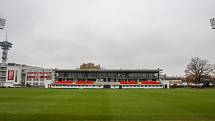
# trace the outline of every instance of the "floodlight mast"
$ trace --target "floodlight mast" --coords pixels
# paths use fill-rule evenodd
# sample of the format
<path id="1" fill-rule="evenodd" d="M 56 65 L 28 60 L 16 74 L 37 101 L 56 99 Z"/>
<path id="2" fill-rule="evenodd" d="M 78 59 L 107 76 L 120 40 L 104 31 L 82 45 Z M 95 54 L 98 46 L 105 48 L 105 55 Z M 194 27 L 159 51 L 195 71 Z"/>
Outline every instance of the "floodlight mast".
<path id="1" fill-rule="evenodd" d="M 2 54 L 2 64 L 6 64 L 7 60 L 8 51 L 11 47 L 12 49 L 12 46 L 13 44 L 9 42 L 8 43 L 7 33 L 6 31 L 6 36 L 5 41 L 1 42 L 0 41 L 0 46 L 3 51 Z M 3 29 L 5 25 L 5 21 L 7 20 L 3 19 L 0 18 L 0 29 L 4 30 Z"/>

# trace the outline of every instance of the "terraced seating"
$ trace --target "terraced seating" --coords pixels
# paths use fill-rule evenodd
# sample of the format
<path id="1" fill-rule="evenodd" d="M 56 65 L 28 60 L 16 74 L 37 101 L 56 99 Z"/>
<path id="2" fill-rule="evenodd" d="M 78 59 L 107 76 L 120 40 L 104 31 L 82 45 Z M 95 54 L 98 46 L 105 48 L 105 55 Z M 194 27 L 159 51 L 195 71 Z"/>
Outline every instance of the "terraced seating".
<path id="1" fill-rule="evenodd" d="M 123 81 L 125 80 L 121 81 L 120 80 L 120 84 L 137 84 L 137 81 L 133 80 L 129 81 Z"/>
<path id="2" fill-rule="evenodd" d="M 65 81 L 56 81 L 55 84 L 73 84 L 73 81 L 69 80 Z"/>
<path id="3" fill-rule="evenodd" d="M 75 84 L 82 85 L 83 84 L 84 85 L 91 84 L 95 84 L 95 82 L 90 80 L 84 81 L 86 80 L 77 80 L 79 81 L 75 82 Z"/>
<path id="4" fill-rule="evenodd" d="M 160 82 L 154 81 L 142 81 L 141 84 L 162 84 Z"/>

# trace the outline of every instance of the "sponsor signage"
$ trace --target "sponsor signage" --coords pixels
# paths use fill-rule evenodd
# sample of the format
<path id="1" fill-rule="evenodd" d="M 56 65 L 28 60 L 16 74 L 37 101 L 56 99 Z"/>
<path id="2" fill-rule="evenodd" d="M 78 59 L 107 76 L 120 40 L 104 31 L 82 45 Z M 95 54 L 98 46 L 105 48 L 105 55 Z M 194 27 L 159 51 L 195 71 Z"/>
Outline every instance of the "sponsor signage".
<path id="1" fill-rule="evenodd" d="M 14 70 L 8 70 L 8 80 L 14 80 Z"/>

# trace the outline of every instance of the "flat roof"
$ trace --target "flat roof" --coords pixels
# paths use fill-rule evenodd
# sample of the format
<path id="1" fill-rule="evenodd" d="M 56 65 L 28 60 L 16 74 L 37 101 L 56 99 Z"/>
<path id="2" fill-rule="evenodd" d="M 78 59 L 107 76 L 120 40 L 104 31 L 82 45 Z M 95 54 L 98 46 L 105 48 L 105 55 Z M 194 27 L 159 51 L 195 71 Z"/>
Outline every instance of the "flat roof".
<path id="1" fill-rule="evenodd" d="M 145 73 L 149 72 L 147 73 L 154 72 L 158 73 L 158 72 L 163 70 L 161 69 L 141 69 L 143 70 L 139 69 L 107 69 L 103 70 L 105 69 L 101 70 L 97 69 L 96 70 L 82 69 L 56 69 L 53 71 L 60 72 L 147 72 Z"/>

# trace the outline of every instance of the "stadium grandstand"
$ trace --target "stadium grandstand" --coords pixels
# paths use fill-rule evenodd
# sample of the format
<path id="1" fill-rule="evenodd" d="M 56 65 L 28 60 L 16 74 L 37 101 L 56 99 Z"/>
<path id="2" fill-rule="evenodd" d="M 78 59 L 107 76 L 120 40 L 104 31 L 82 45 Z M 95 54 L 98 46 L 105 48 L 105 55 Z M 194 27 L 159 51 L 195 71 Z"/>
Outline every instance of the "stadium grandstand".
<path id="1" fill-rule="evenodd" d="M 55 72 L 55 82 L 49 85 L 50 88 L 114 88 L 118 89 L 129 88 L 167 88 L 166 84 L 162 84 L 160 80 L 160 69 L 148 70 L 121 70 L 123 69 L 115 70 L 102 70 L 98 69 L 90 70 L 84 70 L 80 69 L 74 70 L 66 70 L 56 69 Z"/>

